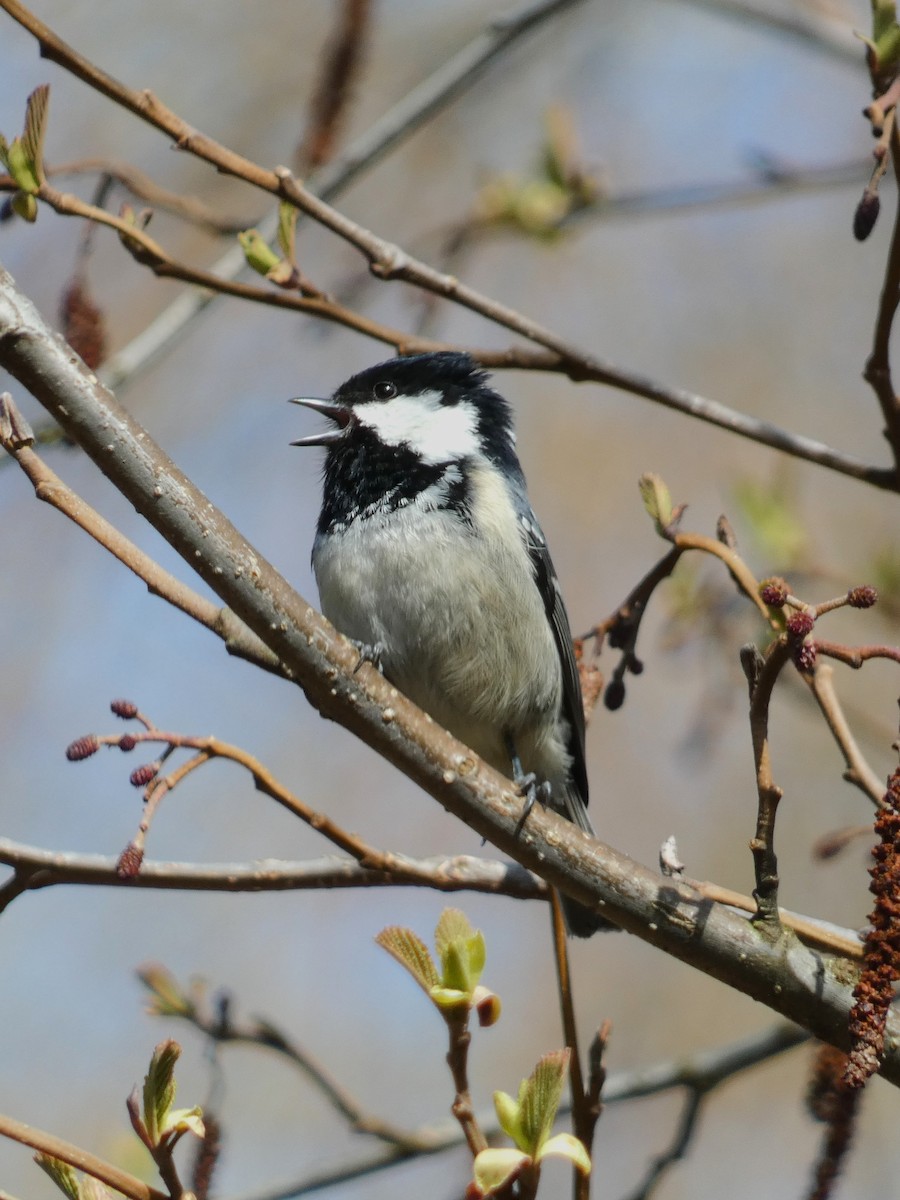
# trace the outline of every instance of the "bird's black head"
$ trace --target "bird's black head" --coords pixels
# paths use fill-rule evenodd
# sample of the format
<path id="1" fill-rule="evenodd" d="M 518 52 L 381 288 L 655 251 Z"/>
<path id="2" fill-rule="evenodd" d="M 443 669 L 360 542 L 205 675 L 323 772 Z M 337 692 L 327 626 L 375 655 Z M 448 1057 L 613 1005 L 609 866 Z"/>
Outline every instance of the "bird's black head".
<path id="1" fill-rule="evenodd" d="M 325 506 L 337 496 L 340 510 L 369 509 L 383 496 L 390 507 L 396 507 L 446 480 L 448 503 L 461 504 L 464 500 L 466 464 L 485 458 L 519 480 L 521 473 L 514 447 L 511 413 L 507 401 L 488 385 L 488 376 L 467 353 L 438 352 L 391 360 L 354 375 L 337 389 L 330 401 L 298 401 L 330 417 L 336 427 L 293 444 L 328 446 L 325 468 Z"/>

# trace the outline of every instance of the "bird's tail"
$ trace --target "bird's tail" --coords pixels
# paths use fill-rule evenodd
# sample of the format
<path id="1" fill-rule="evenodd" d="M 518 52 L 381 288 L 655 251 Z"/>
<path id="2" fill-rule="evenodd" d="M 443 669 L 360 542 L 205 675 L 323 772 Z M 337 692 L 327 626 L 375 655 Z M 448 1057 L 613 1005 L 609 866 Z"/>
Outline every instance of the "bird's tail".
<path id="1" fill-rule="evenodd" d="M 599 931 L 615 930 L 619 928 L 584 905 L 560 893 L 560 898 L 567 931 L 571 936 L 586 938 Z M 554 797 L 559 799 L 559 809 L 561 814 L 583 831 L 591 836 L 595 836 L 595 832 L 587 812 L 583 799 L 573 784 L 555 790 Z"/>

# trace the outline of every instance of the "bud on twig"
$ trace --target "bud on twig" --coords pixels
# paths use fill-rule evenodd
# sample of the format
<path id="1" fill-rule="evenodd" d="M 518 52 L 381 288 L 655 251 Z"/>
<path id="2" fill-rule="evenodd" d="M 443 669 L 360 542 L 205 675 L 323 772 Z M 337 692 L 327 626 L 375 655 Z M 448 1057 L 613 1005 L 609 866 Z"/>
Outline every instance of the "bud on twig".
<path id="1" fill-rule="evenodd" d="M 868 585 L 860 585 L 850 590 L 847 595 L 847 602 L 850 607 L 861 609 L 869 608 L 876 604 L 878 599 L 878 593 L 875 587 Z"/>
<path id="2" fill-rule="evenodd" d="M 126 847 L 121 854 L 116 865 L 116 872 L 119 878 L 124 880 L 133 879 L 139 874 L 145 852 L 132 841 Z"/>
<path id="3" fill-rule="evenodd" d="M 69 761 L 80 761 L 96 753 L 99 748 L 99 742 L 96 736 L 92 734 L 77 739 L 70 744 L 65 751 L 66 757 Z"/>

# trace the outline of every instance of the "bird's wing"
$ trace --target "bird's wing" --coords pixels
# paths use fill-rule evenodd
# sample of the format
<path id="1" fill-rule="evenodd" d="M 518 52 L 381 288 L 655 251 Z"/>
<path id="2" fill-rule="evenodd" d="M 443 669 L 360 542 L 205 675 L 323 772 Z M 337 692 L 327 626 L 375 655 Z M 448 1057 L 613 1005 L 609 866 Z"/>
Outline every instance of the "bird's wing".
<path id="1" fill-rule="evenodd" d="M 567 747 L 572 759 L 572 779 L 584 807 L 588 801 L 588 787 L 585 757 L 585 720 L 579 672 L 575 657 L 569 620 L 556 575 L 543 533 L 530 507 L 524 504 L 519 507 L 519 517 L 525 544 L 531 563 L 536 584 L 542 596 L 558 654 L 562 673 L 563 691 L 562 712 L 569 726 L 569 742 Z M 586 813 L 582 815 L 576 811 L 571 814 L 571 820 L 592 833 Z"/>

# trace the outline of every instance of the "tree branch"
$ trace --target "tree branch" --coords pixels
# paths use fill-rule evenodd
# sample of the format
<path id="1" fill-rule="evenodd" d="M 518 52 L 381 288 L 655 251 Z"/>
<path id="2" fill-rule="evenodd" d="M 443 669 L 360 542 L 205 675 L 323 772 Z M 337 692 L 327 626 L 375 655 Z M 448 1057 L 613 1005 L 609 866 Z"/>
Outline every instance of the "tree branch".
<path id="1" fill-rule="evenodd" d="M 126 882 L 117 873 L 117 857 L 52 851 L 0 838 L 0 862 L 12 868 L 22 881 L 19 892 L 66 884 L 171 890 L 247 892 L 396 886 L 401 885 L 422 886 L 445 892 L 468 891 L 503 895 L 524 899 L 547 899 L 547 885 L 538 877 L 517 864 L 486 860 L 469 855 L 444 856 L 416 859 L 392 852 L 388 857 L 390 868 L 364 866 L 355 861 L 331 856 L 300 862 L 266 859 L 244 862 L 198 864 L 190 862 L 143 862 L 139 874 Z"/>

